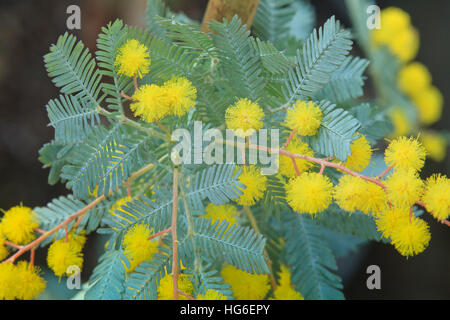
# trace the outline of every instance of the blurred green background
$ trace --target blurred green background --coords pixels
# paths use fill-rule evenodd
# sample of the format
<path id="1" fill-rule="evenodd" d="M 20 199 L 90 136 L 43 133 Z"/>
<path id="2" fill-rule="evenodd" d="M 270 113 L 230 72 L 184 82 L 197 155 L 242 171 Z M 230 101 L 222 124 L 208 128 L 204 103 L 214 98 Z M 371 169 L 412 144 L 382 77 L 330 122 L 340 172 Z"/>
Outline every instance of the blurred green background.
<path id="1" fill-rule="evenodd" d="M 26 0 L 1 0 L 0 7 L 0 208 L 6 209 L 21 202 L 28 207 L 42 206 L 55 197 L 68 193 L 63 185 L 49 186 L 47 182 L 48 170 L 42 169 L 38 159 L 38 149 L 53 137 L 53 129 L 47 127 L 48 120 L 45 109 L 45 104 L 59 93 L 46 75 L 42 57 L 58 36 L 66 31 L 66 8 L 73 3 L 81 7 L 81 30 L 73 32 L 93 51 L 100 28 L 116 18 L 121 18 L 128 24 L 143 25 L 146 0 L 87 0 L 81 1 L 59 0 L 30 1 Z M 364 246 L 358 254 L 351 254 L 339 260 L 340 272 L 344 280 L 344 293 L 347 299 L 450 299 L 450 229 L 424 215 L 430 225 L 432 234 L 431 247 L 418 256 L 407 260 L 401 256 L 390 246 L 374 243 Z M 380 7 L 397 6 L 410 13 L 413 25 L 419 29 L 421 43 L 417 60 L 427 65 L 433 76 L 433 83 L 443 92 L 445 102 L 450 101 L 450 79 L 447 74 L 450 69 L 448 33 L 450 26 L 450 0 L 425 1 L 421 0 L 377 1 Z M 317 0 L 312 2 L 316 9 L 317 25 L 321 25 L 330 16 L 334 14 L 347 26 L 351 26 L 343 0 Z M 201 19 L 208 0 L 170 0 L 169 4 L 174 11 L 182 11 L 192 18 Z M 87 280 L 102 248 L 102 243 L 96 235 L 91 235 L 85 249 L 86 259 L 82 275 L 83 281 Z M 366 267 L 372 264 L 380 265 L 382 290 L 368 290 L 366 286 Z M 65 290 L 65 278 L 59 284 L 55 278 L 49 278 L 49 291 L 43 298 L 64 299 L 76 293 Z M 450 161 L 449 156 L 439 164 L 428 160 L 421 176 L 427 177 L 433 172 L 449 173 Z M 432 127 L 436 129 L 449 129 L 450 108 L 446 106 L 441 120 Z M 45 249 L 39 249 L 36 263 L 45 267 Z M 366 93 L 372 93 L 369 83 Z M 361 54 L 356 47 L 355 54 Z"/>

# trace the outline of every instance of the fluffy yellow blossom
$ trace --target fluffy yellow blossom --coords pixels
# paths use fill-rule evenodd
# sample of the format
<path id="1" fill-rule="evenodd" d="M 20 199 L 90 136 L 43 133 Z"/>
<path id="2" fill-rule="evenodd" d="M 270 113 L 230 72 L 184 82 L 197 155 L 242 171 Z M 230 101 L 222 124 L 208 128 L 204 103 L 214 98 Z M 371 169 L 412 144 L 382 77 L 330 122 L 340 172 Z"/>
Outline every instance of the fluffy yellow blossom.
<path id="1" fill-rule="evenodd" d="M 356 210 L 361 210 L 364 206 L 366 201 L 369 197 L 366 193 L 366 188 L 367 182 L 362 179 L 361 178 L 349 175 L 344 175 L 339 179 L 339 183 L 335 186 L 334 191 L 334 198 L 339 207 L 347 211 L 352 212 Z"/>
<path id="2" fill-rule="evenodd" d="M 35 214 L 30 207 L 19 206 L 15 206 L 6 211 L 0 223 L 0 228 L 4 236 L 9 240 L 17 244 L 25 244 L 31 242 L 35 237 L 34 229 L 38 228 L 38 222 L 37 218 Z"/>
<path id="3" fill-rule="evenodd" d="M 211 223 L 213 223 L 217 220 L 225 220 L 231 224 L 236 224 L 236 217 L 239 215 L 237 209 L 234 205 L 229 204 L 219 205 L 215 205 L 211 203 L 207 205 L 205 209 L 206 213 L 203 217 L 212 219 Z"/>
<path id="4" fill-rule="evenodd" d="M 83 236 L 74 236 L 72 237 L 68 237 L 68 241 L 64 238 L 58 240 L 51 244 L 48 250 L 47 261 L 48 266 L 54 271 L 55 275 L 60 277 L 66 275 L 70 266 L 77 266 L 81 270 L 83 263 L 82 244 L 84 244 L 84 240 L 76 239 Z"/>
<path id="5" fill-rule="evenodd" d="M 172 275 L 168 274 L 163 277 L 160 281 L 157 291 L 158 300 L 173 300 L 173 280 Z M 192 296 L 194 290 L 194 286 L 190 280 L 186 275 L 180 274 L 178 280 L 178 289 L 187 294 Z M 179 294 L 178 297 L 179 300 L 188 300 L 188 298 L 184 296 Z"/>
<path id="6" fill-rule="evenodd" d="M 367 167 L 370 162 L 372 155 L 372 149 L 369 142 L 363 134 L 359 134 L 360 137 L 352 141 L 351 146 L 351 154 L 347 158 L 343 165 L 348 168 L 355 171 L 362 171 Z"/>
<path id="7" fill-rule="evenodd" d="M 28 262 L 24 261 L 19 261 L 16 266 L 11 263 L 4 263 L 0 264 L 0 300 L 12 300 L 16 299 L 25 300 L 30 300 L 35 298 L 42 292 L 43 292 L 46 286 L 46 282 L 39 276 L 39 269 L 35 267 L 31 268 Z"/>
<path id="8" fill-rule="evenodd" d="M 408 219 L 405 223 L 401 223 L 392 233 L 391 237 L 392 243 L 397 251 L 404 256 L 413 256 L 418 254 L 424 251 L 427 247 L 431 238 L 428 225 L 425 221 L 419 218 L 413 217 L 410 222 Z"/>
<path id="9" fill-rule="evenodd" d="M 0 264 L 0 300 L 14 300 L 16 295 L 15 290 L 15 285 L 17 284 L 16 279 L 16 266 L 9 262 L 5 262 Z"/>
<path id="10" fill-rule="evenodd" d="M 234 131 L 236 135 L 242 137 L 251 135 L 255 130 L 259 130 L 263 127 L 263 123 L 264 113 L 260 106 L 255 102 L 253 102 L 246 98 L 238 100 L 235 104 L 231 106 L 226 110 L 225 117 L 226 124 L 228 128 Z"/>
<path id="11" fill-rule="evenodd" d="M 247 187 L 244 189 L 239 188 L 243 193 L 240 197 L 234 200 L 239 204 L 246 206 L 250 206 L 254 204 L 263 197 L 265 191 L 267 186 L 267 177 L 260 174 L 260 169 L 255 166 L 245 166 L 239 177 L 239 182 L 245 185 Z"/>
<path id="12" fill-rule="evenodd" d="M 234 297 L 238 300 L 262 300 L 267 294 L 270 288 L 269 280 L 269 276 L 265 274 L 251 274 L 241 270 L 231 265 L 227 265 L 222 268 L 221 274 L 225 282 L 229 284 L 234 294 Z"/>
<path id="13" fill-rule="evenodd" d="M 123 239 L 122 245 L 123 247 L 125 256 L 127 257 L 130 263 L 130 267 L 126 270 L 131 272 L 140 264 L 145 261 L 151 259 L 157 250 L 158 242 L 154 240 L 149 241 L 148 239 L 152 234 L 150 229 L 146 225 L 140 224 L 142 225 L 136 225 L 128 230 Z"/>
<path id="14" fill-rule="evenodd" d="M 416 172 L 411 169 L 407 170 L 403 169 L 404 170 L 395 170 L 392 174 L 385 182 L 387 198 L 394 206 L 404 208 L 409 207 L 414 204 L 415 201 L 420 199 L 423 187 L 423 183 Z"/>
<path id="15" fill-rule="evenodd" d="M 286 199 L 295 212 L 300 213 L 304 213 L 315 214 L 324 210 L 331 204 L 333 186 L 329 178 L 318 173 L 310 173 L 306 172 L 295 178 L 289 181 L 286 187 Z"/>
<path id="16" fill-rule="evenodd" d="M 423 195 L 422 199 L 425 203 L 427 211 L 429 211 L 435 218 L 439 220 L 443 220 L 448 218 L 450 214 L 450 180 L 445 176 L 438 174 L 434 174 L 426 180 L 425 187 L 425 191 Z"/>
<path id="17" fill-rule="evenodd" d="M 134 39 L 130 39 L 123 45 L 119 49 L 114 63 L 117 68 L 118 75 L 124 75 L 130 77 L 135 75 L 140 78 L 149 72 L 149 67 L 151 62 L 149 53 L 147 47 L 139 42 L 140 41 Z"/>
<path id="18" fill-rule="evenodd" d="M 197 90 L 189 80 L 185 78 L 175 77 L 170 80 L 164 83 L 163 87 L 166 98 L 166 102 L 168 103 L 168 114 L 178 116 L 182 116 L 195 106 L 197 94 Z"/>
<path id="19" fill-rule="evenodd" d="M 437 162 L 441 162 L 445 159 L 447 148 L 447 143 L 445 138 L 441 134 L 434 132 L 428 131 L 424 131 L 420 136 L 420 140 L 426 151 L 428 157 Z"/>
<path id="20" fill-rule="evenodd" d="M 286 120 L 285 122 L 287 127 L 293 130 L 296 130 L 298 134 L 305 136 L 311 136 L 316 134 L 320 126 L 322 119 L 323 115 L 321 110 L 318 105 L 311 101 L 307 102 L 308 101 L 298 100 L 292 108 L 287 110 Z"/>
<path id="21" fill-rule="evenodd" d="M 9 252 L 5 245 L 4 244 L 5 239 L 4 238 L 2 234 L 0 234 L 0 261 L 4 260 L 9 254 Z"/>
<path id="22" fill-rule="evenodd" d="M 399 136 L 408 135 L 412 130 L 412 125 L 405 112 L 402 108 L 398 107 L 394 107 L 390 109 L 388 114 L 393 126 L 393 131 L 390 135 L 390 137 L 394 138 Z"/>
<path id="23" fill-rule="evenodd" d="M 130 104 L 130 108 L 134 113 L 135 116 L 138 117 L 147 122 L 154 122 L 159 120 L 163 118 L 168 113 L 169 109 L 168 99 L 163 88 L 157 85 L 153 84 L 147 84 L 142 86 L 134 93 L 133 98 L 136 102 Z"/>
<path id="24" fill-rule="evenodd" d="M 393 232 L 401 225 L 406 224 L 409 220 L 409 208 L 397 208 L 393 207 L 386 210 L 377 215 L 375 221 L 377 226 L 377 230 L 382 233 L 382 236 L 386 238 L 390 238 Z"/>
<path id="25" fill-rule="evenodd" d="M 389 145 L 385 151 L 385 161 L 387 165 L 392 166 L 398 169 L 409 169 L 420 170 L 423 166 L 425 161 L 426 155 L 426 150 L 418 140 L 414 138 L 407 138 L 403 136 L 391 141 Z"/>
<path id="26" fill-rule="evenodd" d="M 435 86 L 430 86 L 416 94 L 413 99 L 418 112 L 419 120 L 423 124 L 430 125 L 436 122 L 441 118 L 443 106 L 443 97 L 441 93 Z"/>
<path id="27" fill-rule="evenodd" d="M 43 278 L 40 277 L 39 273 L 39 269 L 36 267 L 31 268 L 27 261 L 20 261 L 17 265 L 15 275 L 15 284 L 14 288 L 15 294 L 17 299 L 26 300 L 30 300 L 35 298 L 46 289 L 46 283 Z"/>
<path id="28" fill-rule="evenodd" d="M 418 62 L 414 62 L 402 67 L 399 72 L 398 77 L 398 85 L 401 90 L 411 97 L 415 95 L 421 91 L 427 88 L 431 83 L 431 75 L 426 66 Z"/>
<path id="29" fill-rule="evenodd" d="M 303 142 L 299 139 L 293 138 L 285 150 L 292 153 L 305 155 L 310 156 L 315 156 L 313 152 L 306 143 Z M 295 177 L 297 175 L 294 167 L 292 159 L 289 157 L 284 155 L 280 155 L 279 162 L 279 172 L 283 175 L 289 178 Z M 309 161 L 301 159 L 294 159 L 299 173 L 303 173 L 312 167 L 313 163 Z"/>
<path id="30" fill-rule="evenodd" d="M 274 291 L 274 296 L 273 300 L 304 300 L 303 296 L 293 288 L 291 281 L 291 275 L 289 269 L 285 265 L 281 265 L 281 269 L 279 273 L 279 283 L 277 287 Z"/>
<path id="31" fill-rule="evenodd" d="M 366 198 L 361 209 L 360 209 L 363 213 L 367 214 L 371 213 L 376 216 L 377 215 L 384 210 L 386 210 L 388 203 L 386 194 L 383 188 L 376 184 L 371 182 L 366 182 L 365 191 Z"/>
<path id="32" fill-rule="evenodd" d="M 381 29 L 376 29 L 372 32 L 371 37 L 372 44 L 376 46 L 387 46 L 392 54 L 398 57 L 403 62 L 407 62 L 411 60 L 416 56 L 419 46 L 419 36 L 417 30 L 411 26 L 409 15 L 399 8 L 394 7 L 390 7 L 381 11 L 380 19 L 381 21 Z"/>
<path id="33" fill-rule="evenodd" d="M 227 297 L 217 290 L 212 289 L 208 289 L 204 294 L 201 294 L 196 297 L 196 300 L 227 300 Z"/>

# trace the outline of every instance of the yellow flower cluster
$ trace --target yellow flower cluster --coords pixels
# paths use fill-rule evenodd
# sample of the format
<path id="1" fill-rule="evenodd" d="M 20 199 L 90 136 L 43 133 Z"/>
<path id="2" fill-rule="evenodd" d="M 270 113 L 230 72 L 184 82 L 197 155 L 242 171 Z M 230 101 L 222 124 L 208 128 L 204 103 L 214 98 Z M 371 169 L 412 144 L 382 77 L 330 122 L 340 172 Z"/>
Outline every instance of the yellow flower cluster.
<path id="1" fill-rule="evenodd" d="M 431 84 L 431 76 L 426 66 L 418 62 L 413 62 L 402 67 L 398 74 L 398 86 L 413 102 L 417 110 L 419 119 L 420 122 L 425 125 L 429 125 L 434 123 L 440 119 L 442 113 L 443 103 L 443 97 L 439 90 Z"/>
<path id="2" fill-rule="evenodd" d="M 297 291 L 293 287 L 291 280 L 291 275 L 289 269 L 285 265 L 281 265 L 281 269 L 278 275 L 279 275 L 278 285 L 274 291 L 273 294 L 274 297 L 270 300 L 304 300 L 304 297 Z"/>
<path id="3" fill-rule="evenodd" d="M 447 143 L 445 138 L 440 134 L 436 132 L 430 131 L 424 131 L 419 137 L 421 142 L 425 149 L 429 158 L 430 158 L 437 162 L 441 162 L 445 159 L 446 155 Z"/>
<path id="4" fill-rule="evenodd" d="M 405 111 L 401 107 L 395 106 L 389 110 L 389 111 L 388 115 L 392 123 L 393 127 L 393 131 L 390 135 L 391 138 L 395 138 L 399 136 L 402 136 L 410 134 L 412 130 L 412 124 Z"/>
<path id="5" fill-rule="evenodd" d="M 63 238 L 52 243 L 49 248 L 47 258 L 47 263 L 50 269 L 52 269 L 55 275 L 60 277 L 66 275 L 70 275 L 72 271 L 70 269 L 71 266 L 77 266 L 81 271 L 83 264 L 83 255 L 82 250 L 86 241 L 86 237 L 82 234 L 78 235 L 71 232 L 68 236 L 67 240 Z"/>
<path id="6" fill-rule="evenodd" d="M 130 272 L 134 271 L 136 267 L 144 261 L 152 259 L 153 255 L 157 252 L 158 242 L 154 240 L 148 240 L 151 235 L 151 231 L 146 225 L 140 224 L 141 225 L 136 225 L 128 230 L 123 239 L 122 245 L 123 247 L 125 256 L 127 257 L 130 263 L 130 267 L 126 270 Z"/>
<path id="7" fill-rule="evenodd" d="M 342 165 L 352 170 L 357 171 L 361 171 L 365 169 L 369 165 L 372 155 L 372 149 L 369 142 L 363 134 L 358 133 L 360 137 L 352 141 L 351 146 L 351 152 L 344 163 Z"/>
<path id="8" fill-rule="evenodd" d="M 309 156 L 314 156 L 314 154 L 307 143 L 301 141 L 300 138 L 293 138 L 285 149 L 287 151 L 295 154 L 299 154 Z M 289 156 L 281 155 L 279 159 L 279 173 L 286 177 L 291 178 L 296 177 L 296 171 L 294 167 L 292 159 Z M 313 163 L 309 161 L 296 158 L 295 163 L 299 173 L 303 173 L 313 167 Z"/>
<path id="9" fill-rule="evenodd" d="M 417 139 L 411 138 L 407 138 L 403 136 L 394 140 L 390 143 L 388 147 L 385 151 L 385 161 L 387 165 L 395 167 L 397 169 L 412 169 L 418 171 L 423 167 L 425 161 L 426 155 L 426 150 Z"/>
<path id="10" fill-rule="evenodd" d="M 149 53 L 147 47 L 135 39 L 129 39 L 125 44 L 120 47 L 116 56 L 115 65 L 117 68 L 117 74 L 130 77 L 135 76 L 141 78 L 149 72 L 149 67 L 151 62 Z"/>
<path id="11" fill-rule="evenodd" d="M 215 205 L 211 203 L 206 206 L 205 210 L 206 214 L 205 213 L 204 218 L 208 218 L 212 219 L 211 223 L 213 223 L 217 220 L 225 220 L 231 224 L 236 224 L 236 218 L 237 218 L 239 214 L 236 207 L 233 205 L 229 204 L 219 205 Z"/>
<path id="12" fill-rule="evenodd" d="M 236 202 L 241 205 L 246 206 L 251 206 L 255 204 L 259 200 L 262 198 L 267 187 L 267 176 L 261 175 L 259 167 L 254 166 L 244 166 L 239 177 L 238 181 L 247 187 L 245 189 L 238 187 L 244 193 L 240 197 L 234 200 Z"/>
<path id="13" fill-rule="evenodd" d="M 204 294 L 201 294 L 196 297 L 196 300 L 227 300 L 227 297 L 217 290 L 212 289 L 208 289 Z"/>
<path id="14" fill-rule="evenodd" d="M 38 221 L 36 215 L 31 208 L 20 205 L 21 206 L 15 206 L 6 211 L 0 222 L 0 230 L 4 237 L 12 242 L 16 244 L 26 244 L 30 242 L 35 238 L 35 234 L 34 230 L 38 227 Z"/>
<path id="15" fill-rule="evenodd" d="M 222 268 L 221 274 L 225 282 L 229 284 L 234 294 L 234 297 L 238 300 L 261 300 L 265 298 L 270 289 L 269 278 L 267 274 L 262 275 L 255 274 L 251 274 L 241 270 L 231 265 L 227 265 Z"/>
<path id="16" fill-rule="evenodd" d="M 435 174 L 430 177 L 426 180 L 424 191 L 422 199 L 425 202 L 426 208 L 436 219 L 441 220 L 447 219 L 450 215 L 450 182 L 448 178 L 439 174 Z"/>
<path id="17" fill-rule="evenodd" d="M 160 280 L 159 285 L 157 290 L 157 294 L 158 300 L 173 300 L 173 279 L 171 274 L 168 274 Z M 178 278 L 178 288 L 183 292 L 191 296 L 193 295 L 194 287 L 189 277 L 181 273 Z M 188 300 L 188 298 L 182 295 L 178 295 L 179 300 Z"/>
<path id="18" fill-rule="evenodd" d="M 252 135 L 255 130 L 259 130 L 263 127 L 263 123 L 264 113 L 260 106 L 255 102 L 253 102 L 247 98 L 243 98 L 238 100 L 235 104 L 227 108 L 225 115 L 225 120 L 227 128 L 233 130 L 237 136 L 243 137 Z"/>
<path id="19" fill-rule="evenodd" d="M 187 113 L 190 109 L 194 107 L 197 95 L 197 90 L 187 78 L 175 77 L 168 81 L 167 81 L 161 86 L 154 84 L 147 84 L 139 87 L 133 95 L 132 98 L 135 102 L 130 104 L 130 108 L 134 113 L 134 115 L 141 118 L 147 122 L 155 122 L 160 120 L 167 115 L 182 116 Z"/>
<path id="20" fill-rule="evenodd" d="M 287 127 L 293 130 L 296 130 L 297 133 L 303 136 L 311 136 L 316 134 L 320 126 L 322 119 L 323 115 L 321 110 L 318 105 L 311 101 L 307 102 L 308 101 L 298 100 L 292 108 L 287 110 L 287 113 L 285 123 Z"/>
<path id="21" fill-rule="evenodd" d="M 46 282 L 39 276 L 40 270 L 36 267 L 31 267 L 29 263 L 25 261 L 19 261 L 16 266 L 11 263 L 4 263 L 0 264 L 0 300 L 15 300 L 13 299 L 28 300 L 35 299 L 39 294 L 45 290 Z"/>
<path id="22" fill-rule="evenodd" d="M 409 15 L 404 11 L 399 8 L 393 7 L 389 7 L 382 10 L 380 15 L 381 27 L 380 29 L 376 29 L 372 32 L 371 37 L 372 44 L 376 47 L 383 46 L 387 47 L 393 55 L 397 56 L 402 62 L 407 62 L 413 59 L 417 54 L 419 46 L 419 36 L 417 31 L 411 24 Z"/>

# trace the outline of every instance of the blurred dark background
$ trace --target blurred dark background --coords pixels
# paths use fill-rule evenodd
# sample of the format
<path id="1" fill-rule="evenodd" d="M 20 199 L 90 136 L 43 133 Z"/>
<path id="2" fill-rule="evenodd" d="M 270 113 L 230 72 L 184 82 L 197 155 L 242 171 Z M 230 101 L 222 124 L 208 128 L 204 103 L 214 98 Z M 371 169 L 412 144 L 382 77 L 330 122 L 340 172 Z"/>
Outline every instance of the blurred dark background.
<path id="1" fill-rule="evenodd" d="M 42 169 L 37 157 L 39 148 L 53 137 L 53 130 L 47 126 L 48 121 L 45 109 L 46 102 L 59 94 L 45 73 L 43 55 L 48 52 L 49 45 L 66 31 L 66 8 L 73 3 L 81 7 L 81 30 L 73 32 L 93 51 L 100 28 L 116 18 L 121 18 L 128 24 L 143 25 L 145 0 L 86 0 L 82 1 L 52 0 L 38 1 L 16 0 L 1 0 L 0 5 L 0 203 L 0 208 L 6 209 L 21 202 L 28 207 L 42 206 L 55 197 L 67 193 L 63 185 L 49 186 L 47 182 L 48 170 Z M 352 299 L 450 299 L 450 230 L 426 215 L 425 219 L 431 226 L 432 238 L 430 248 L 418 256 L 405 260 L 390 246 L 374 243 L 365 246 L 358 255 L 351 254 L 338 262 L 343 271 L 345 297 Z M 419 29 L 421 45 L 417 60 L 427 65 L 433 76 L 433 83 L 443 92 L 445 102 L 450 101 L 450 79 L 448 75 L 450 46 L 445 35 L 449 30 L 450 0 L 423 1 L 417 0 L 378 1 L 379 7 L 397 6 L 407 11 L 411 15 L 412 23 Z M 318 26 L 334 13 L 347 26 L 351 26 L 343 0 L 317 0 L 312 2 L 316 9 Z M 168 2 L 174 11 L 182 11 L 192 18 L 201 19 L 207 0 L 173 0 Z M 366 267 L 372 264 L 380 265 L 382 289 L 369 291 L 366 286 Z M 422 176 L 427 177 L 433 172 L 449 173 L 450 161 L 448 156 L 441 164 L 428 160 Z M 447 105 L 441 120 L 432 128 L 448 130 L 450 113 Z M 83 272 L 86 278 L 97 261 L 88 258 Z M 37 264 L 45 265 L 42 251 L 38 258 Z"/>

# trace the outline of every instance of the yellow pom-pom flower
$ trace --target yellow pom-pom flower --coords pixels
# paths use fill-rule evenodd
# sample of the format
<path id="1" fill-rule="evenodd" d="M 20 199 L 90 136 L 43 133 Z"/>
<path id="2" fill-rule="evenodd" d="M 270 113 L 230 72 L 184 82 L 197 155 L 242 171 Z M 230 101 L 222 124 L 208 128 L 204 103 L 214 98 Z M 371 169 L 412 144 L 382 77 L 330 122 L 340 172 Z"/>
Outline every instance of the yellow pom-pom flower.
<path id="1" fill-rule="evenodd" d="M 292 153 L 296 154 L 300 154 L 308 156 L 314 156 L 314 154 L 307 144 L 298 139 L 293 138 L 285 150 Z M 297 174 L 295 169 L 291 158 L 282 154 L 279 159 L 279 172 L 283 175 L 289 178 L 295 177 Z M 309 161 L 301 159 L 295 159 L 295 163 L 300 174 L 310 169 L 313 165 L 313 163 Z"/>
<path id="2" fill-rule="evenodd" d="M 418 32 L 411 26 L 409 14 L 399 8 L 394 7 L 390 7 L 381 11 L 380 21 L 381 20 L 381 29 L 376 29 L 372 32 L 371 37 L 372 44 L 376 47 L 381 46 L 387 46 L 392 54 L 398 57 L 403 62 L 408 62 L 416 56 L 419 46 L 419 39 Z"/>
<path id="3" fill-rule="evenodd" d="M 352 212 L 356 210 L 361 210 L 365 205 L 366 200 L 370 197 L 366 193 L 366 188 L 367 182 L 362 179 L 361 178 L 349 175 L 344 175 L 339 179 L 339 183 L 335 186 L 334 191 L 334 198 L 339 207 L 349 212 Z"/>
<path id="4" fill-rule="evenodd" d="M 419 120 L 422 124 L 430 125 L 436 122 L 441 118 L 443 106 L 443 97 L 441 93 L 435 86 L 430 86 L 416 94 L 413 99 L 415 105 L 418 112 Z"/>
<path id="5" fill-rule="evenodd" d="M 135 75 L 140 78 L 149 72 L 149 67 L 151 62 L 149 53 L 147 47 L 135 39 L 130 39 L 123 45 L 119 49 L 114 63 L 117 68 L 118 75 L 124 75 L 130 77 Z"/>
<path id="6" fill-rule="evenodd" d="M 230 204 L 219 205 L 215 205 L 211 203 L 206 206 L 205 210 L 206 214 L 205 213 L 204 218 L 208 218 L 212 219 L 211 223 L 213 223 L 217 220 L 225 220 L 231 224 L 236 224 L 236 217 L 239 215 L 236 207 Z"/>
<path id="7" fill-rule="evenodd" d="M 14 300 L 16 297 L 15 290 L 15 285 L 17 284 L 16 271 L 16 266 L 8 262 L 0 263 L 0 300 Z"/>
<path id="8" fill-rule="evenodd" d="M 402 208 L 410 207 L 415 201 L 420 199 L 422 193 L 423 187 L 423 183 L 416 172 L 411 169 L 407 170 L 403 169 L 404 170 L 395 170 L 392 174 L 385 182 L 387 198 L 394 206 Z"/>
<path id="9" fill-rule="evenodd" d="M 403 225 L 408 222 L 409 218 L 409 209 L 405 208 L 397 208 L 393 207 L 386 210 L 377 215 L 375 221 L 377 226 L 377 230 L 382 233 L 382 236 L 386 238 L 390 238 L 394 231 L 401 225 Z"/>
<path id="10" fill-rule="evenodd" d="M 376 184 L 371 182 L 366 182 L 365 191 L 365 200 L 361 209 L 360 209 L 363 213 L 367 214 L 371 213 L 375 215 L 375 216 L 387 208 L 388 203 L 386 194 L 383 188 Z"/>
<path id="11" fill-rule="evenodd" d="M 134 94 L 132 98 L 135 102 L 130 104 L 130 108 L 133 112 L 136 117 L 139 117 L 143 120 L 147 122 L 153 122 L 158 121 L 163 118 L 167 114 L 169 110 L 169 106 L 167 97 L 163 88 L 154 84 L 148 84 L 140 87 Z"/>
<path id="12" fill-rule="evenodd" d="M 142 225 L 136 225 L 128 230 L 123 239 L 122 245 L 123 247 L 125 256 L 127 257 L 130 263 L 130 267 L 126 270 L 131 272 L 140 264 L 145 261 L 151 259 L 157 250 L 158 242 L 154 240 L 147 240 L 151 235 L 151 231 L 146 225 L 140 224 Z"/>
<path id="13" fill-rule="evenodd" d="M 311 101 L 307 102 L 308 101 L 298 100 L 292 108 L 287 110 L 286 120 L 285 122 L 287 127 L 293 130 L 296 130 L 297 133 L 304 136 L 311 136 L 316 134 L 320 126 L 322 119 L 323 115 L 321 110 L 318 105 Z"/>
<path id="14" fill-rule="evenodd" d="M 30 300 L 35 299 L 38 295 L 44 291 L 46 287 L 46 283 L 44 279 L 40 277 L 39 273 L 39 269 L 35 267 L 31 268 L 27 261 L 20 261 L 17 265 L 15 275 L 16 279 L 15 290 L 15 294 L 17 299 L 26 300 Z"/>
<path id="15" fill-rule="evenodd" d="M 81 271 L 83 264 L 83 258 L 81 242 L 75 238 L 69 237 L 67 242 L 65 238 L 58 240 L 51 244 L 48 250 L 47 261 L 48 266 L 53 270 L 55 275 L 60 277 L 68 274 L 70 271 L 69 267 L 74 266 L 78 267 Z"/>
<path id="16" fill-rule="evenodd" d="M 238 300 L 262 300 L 267 294 L 270 288 L 269 280 L 269 276 L 265 274 L 251 274 L 241 270 L 231 265 L 227 265 L 222 268 L 221 274 L 225 282 L 229 284 L 234 294 L 234 297 Z"/>
<path id="17" fill-rule="evenodd" d="M 391 237 L 392 243 L 397 251 L 404 256 L 407 257 L 416 255 L 424 251 L 427 247 L 431 238 L 428 225 L 425 221 L 419 218 L 413 217 L 410 222 L 408 219 L 405 223 L 401 223 L 392 233 Z"/>
<path id="18" fill-rule="evenodd" d="M 173 300 L 173 280 L 172 275 L 168 274 L 163 277 L 160 281 L 157 291 L 158 300 Z M 194 289 L 194 287 L 187 275 L 180 274 L 178 280 L 178 289 L 187 294 L 192 296 Z M 188 298 L 182 295 L 178 295 L 178 300 L 188 300 Z"/>
<path id="19" fill-rule="evenodd" d="M 195 106 L 197 94 L 197 90 L 196 89 L 189 80 L 185 78 L 176 77 L 164 83 L 163 87 L 166 98 L 168 105 L 168 113 L 172 115 L 178 116 L 182 116 Z"/>
<path id="20" fill-rule="evenodd" d="M 281 265 L 281 269 L 279 273 L 279 283 L 277 287 L 274 291 L 274 296 L 273 300 L 304 300 L 303 296 L 293 288 L 291 281 L 291 275 L 289 269 L 285 265 Z"/>
<path id="21" fill-rule="evenodd" d="M 9 240 L 17 244 L 25 244 L 31 242 L 35 237 L 34 229 L 38 228 L 38 222 L 37 218 L 35 214 L 31 208 L 20 205 L 21 206 L 15 206 L 6 211 L 0 223 L 0 228 L 4 236 Z"/>
<path id="22" fill-rule="evenodd" d="M 439 133 L 428 131 L 424 131 L 420 136 L 420 140 L 426 151 L 428 157 L 437 162 L 441 162 L 446 158 L 447 144 L 446 139 Z"/>
<path id="23" fill-rule="evenodd" d="M 360 134 L 360 137 L 352 141 L 351 146 L 351 153 L 343 164 L 343 166 L 355 171 L 362 171 L 367 167 L 370 162 L 372 155 L 372 149 L 369 142 L 364 135 Z"/>
<path id="24" fill-rule="evenodd" d="M 397 169 L 409 169 L 420 170 L 423 166 L 425 161 L 426 155 L 426 150 L 418 140 L 414 138 L 407 138 L 403 136 L 391 141 L 391 142 L 385 151 L 385 161 L 387 165 L 395 167 Z"/>
<path id="25" fill-rule="evenodd" d="M 263 127 L 263 123 L 264 113 L 260 106 L 255 102 L 253 102 L 246 98 L 238 100 L 235 104 L 231 106 L 226 110 L 225 117 L 227 128 L 233 130 L 235 134 L 241 137 L 248 136 L 252 134 L 255 130 L 259 130 Z"/>
<path id="26" fill-rule="evenodd" d="M 331 204 L 333 186 L 329 178 L 318 173 L 310 173 L 306 172 L 295 178 L 289 181 L 286 187 L 286 198 L 289 204 L 296 213 L 304 213 L 315 214 L 324 210 Z"/>
<path id="27" fill-rule="evenodd" d="M 5 239 L 4 239 L 3 235 L 0 234 L 0 261 L 1 261 L 6 258 L 9 254 L 9 252 L 5 245 L 4 244 Z"/>
<path id="28" fill-rule="evenodd" d="M 239 188 L 243 193 L 240 197 L 234 200 L 236 202 L 241 205 L 246 206 L 251 206 L 263 197 L 265 191 L 267 187 L 267 177 L 260 174 L 260 169 L 255 166 L 245 166 L 239 177 L 239 182 L 245 185 L 246 187 L 245 189 Z"/>
<path id="29" fill-rule="evenodd" d="M 434 174 L 426 180 L 425 187 L 425 191 L 423 195 L 422 199 L 425 203 L 426 208 L 435 218 L 439 220 L 443 220 L 448 218 L 450 214 L 450 182 L 448 178 L 439 174 Z"/>
<path id="30" fill-rule="evenodd" d="M 412 130 L 412 124 L 410 120 L 408 118 L 405 112 L 402 108 L 398 107 L 394 107 L 390 109 L 388 114 L 393 126 L 393 131 L 390 135 L 390 137 L 394 138 L 399 136 L 408 135 Z"/>
<path id="31" fill-rule="evenodd" d="M 398 85 L 401 90 L 411 97 L 415 95 L 426 88 L 431 84 L 431 75 L 426 66 L 418 62 L 413 62 L 401 68 L 398 75 Z"/>
<path id="32" fill-rule="evenodd" d="M 227 297 L 217 290 L 212 289 L 208 289 L 204 294 L 201 294 L 196 297 L 196 300 L 227 300 Z"/>

